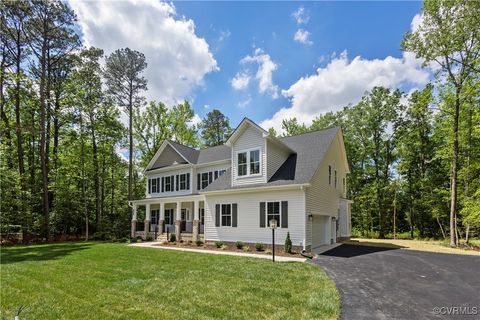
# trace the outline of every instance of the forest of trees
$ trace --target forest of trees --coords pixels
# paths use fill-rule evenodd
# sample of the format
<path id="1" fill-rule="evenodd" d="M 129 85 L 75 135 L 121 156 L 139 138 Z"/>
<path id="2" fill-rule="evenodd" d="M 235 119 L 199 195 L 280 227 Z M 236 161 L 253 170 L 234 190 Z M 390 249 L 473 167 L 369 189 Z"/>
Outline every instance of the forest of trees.
<path id="1" fill-rule="evenodd" d="M 149 84 L 142 74 L 148 66 L 144 54 L 128 48 L 120 48 L 106 57 L 102 49 L 82 46 L 74 11 L 62 1 L 3 1 L 1 7 L 0 127 L 1 131 L 1 233 L 20 228 L 25 238 L 61 239 L 71 235 L 88 235 L 98 238 L 124 237 L 129 234 L 131 212 L 127 200 L 144 196 L 143 168 L 166 138 L 194 147 L 221 145 L 231 132 L 229 119 L 218 110 L 211 111 L 199 125 L 193 125 L 194 111 L 187 101 L 173 106 L 144 99 Z M 408 95 L 398 90 L 380 87 L 372 88 L 357 104 L 346 106 L 343 110 L 319 115 L 309 127 L 292 118 L 283 121 L 284 135 L 292 135 L 333 126 L 342 126 L 351 172 L 348 178 L 349 196 L 354 202 L 352 219 L 355 232 L 365 236 L 384 237 L 403 232 L 412 237 L 450 238 L 451 246 L 457 245 L 459 239 L 480 235 L 480 42 L 480 2 L 468 1 L 441 2 L 425 1 L 423 12 L 423 22 L 415 33 L 407 33 L 401 45 L 403 50 L 413 52 L 428 65 L 436 65 L 435 80 L 423 89 Z"/>

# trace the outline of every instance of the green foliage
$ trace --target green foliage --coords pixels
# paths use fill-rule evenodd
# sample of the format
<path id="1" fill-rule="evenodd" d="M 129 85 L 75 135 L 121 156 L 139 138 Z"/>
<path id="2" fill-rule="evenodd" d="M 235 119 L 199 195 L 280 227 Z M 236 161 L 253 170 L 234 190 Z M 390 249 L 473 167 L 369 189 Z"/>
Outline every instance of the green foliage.
<path id="1" fill-rule="evenodd" d="M 241 241 L 237 241 L 236 240 L 235 245 L 237 249 L 242 249 L 244 245 L 245 244 Z"/>
<path id="2" fill-rule="evenodd" d="M 291 253 L 292 251 L 292 241 L 291 241 L 289 232 L 287 232 L 287 235 L 285 241 L 284 247 L 284 251 L 287 253 Z"/>
<path id="3" fill-rule="evenodd" d="M 197 246 L 201 246 L 205 243 L 201 240 L 196 240 L 195 242 Z"/>
<path id="4" fill-rule="evenodd" d="M 256 251 L 264 251 L 265 246 L 264 245 L 263 243 L 255 243 L 255 247 Z"/>
<path id="5" fill-rule="evenodd" d="M 206 146 L 215 146 L 220 145 L 225 143 L 232 132 L 232 130 L 229 123 L 229 119 L 223 113 L 217 109 L 214 109 L 207 114 L 198 127 L 202 130 L 201 136 Z"/>
<path id="6" fill-rule="evenodd" d="M 169 242 L 175 242 L 177 241 L 175 233 L 171 233 L 170 236 Z"/>
<path id="7" fill-rule="evenodd" d="M 222 248 L 224 246 L 224 242 L 222 241 L 217 241 L 216 240 L 215 245 L 217 248 Z"/>

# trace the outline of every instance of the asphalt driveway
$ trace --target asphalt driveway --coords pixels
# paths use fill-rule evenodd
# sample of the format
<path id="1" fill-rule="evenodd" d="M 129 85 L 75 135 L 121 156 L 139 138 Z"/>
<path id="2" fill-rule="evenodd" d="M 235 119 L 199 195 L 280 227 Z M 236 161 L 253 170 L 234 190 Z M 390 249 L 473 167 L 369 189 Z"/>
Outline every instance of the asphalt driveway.
<path id="1" fill-rule="evenodd" d="M 480 257 L 463 255 L 434 253 L 355 245 L 344 244 L 320 255 L 312 261 L 325 269 L 327 273 L 336 283 L 342 298 L 341 318 L 349 320 L 374 319 L 480 319 Z"/>

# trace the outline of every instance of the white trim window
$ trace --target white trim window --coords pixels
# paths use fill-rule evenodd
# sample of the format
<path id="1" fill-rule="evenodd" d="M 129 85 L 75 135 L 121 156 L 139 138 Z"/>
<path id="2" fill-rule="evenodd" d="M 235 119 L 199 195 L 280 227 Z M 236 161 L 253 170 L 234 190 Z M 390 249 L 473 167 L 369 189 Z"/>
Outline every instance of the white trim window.
<path id="1" fill-rule="evenodd" d="M 237 153 L 237 176 L 241 177 L 246 176 L 252 176 L 261 174 L 261 158 L 260 149 L 253 149 L 241 151 Z"/>
<path id="2" fill-rule="evenodd" d="M 180 174 L 179 179 L 179 189 L 182 190 L 187 190 L 187 174 Z"/>
<path id="3" fill-rule="evenodd" d="M 157 181 L 159 181 L 155 178 L 153 179 L 151 179 L 151 193 L 158 193 L 159 191 L 157 187 Z"/>
<path id="4" fill-rule="evenodd" d="M 260 173 L 260 150 L 256 149 L 258 150 L 253 150 L 249 152 L 250 157 L 249 161 L 250 165 L 250 170 L 249 174 L 251 175 Z"/>
<path id="5" fill-rule="evenodd" d="M 280 211 L 280 202 L 276 201 L 277 202 L 267 202 L 267 226 L 269 226 L 270 220 L 275 219 L 276 219 L 277 223 L 278 228 L 279 227 L 281 226 L 281 222 L 280 220 L 281 216 Z"/>
<path id="6" fill-rule="evenodd" d="M 171 176 L 165 176 L 164 180 L 165 182 L 165 192 L 173 191 L 173 185 L 171 180 Z"/>
<path id="7" fill-rule="evenodd" d="M 238 166 L 237 173 L 238 176 L 246 176 L 247 174 L 247 167 L 248 169 L 247 160 L 247 152 L 239 152 L 237 155 L 237 161 L 238 159 L 237 166 Z"/>
<path id="8" fill-rule="evenodd" d="M 209 173 L 207 172 L 203 172 L 201 175 L 201 189 L 205 189 L 208 186 L 209 182 Z"/>
<path id="9" fill-rule="evenodd" d="M 232 225 L 232 204 L 222 204 L 221 207 L 221 226 L 227 226 L 231 227 Z"/>

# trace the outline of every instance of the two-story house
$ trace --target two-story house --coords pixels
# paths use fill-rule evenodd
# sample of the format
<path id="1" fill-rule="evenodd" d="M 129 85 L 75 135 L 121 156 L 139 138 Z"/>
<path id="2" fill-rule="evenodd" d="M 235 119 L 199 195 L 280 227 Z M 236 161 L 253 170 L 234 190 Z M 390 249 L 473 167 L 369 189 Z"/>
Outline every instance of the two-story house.
<path id="1" fill-rule="evenodd" d="M 351 225 L 350 201 L 346 199 L 346 175 L 349 169 L 341 128 L 331 128 L 290 137 L 276 138 L 246 117 L 235 130 L 224 145 L 197 150 L 169 140 L 165 140 L 146 168 L 146 199 L 130 201 L 133 210 L 132 223 L 132 236 L 152 237 L 156 234 L 158 239 L 166 239 L 166 232 L 175 233 L 177 240 L 195 240 L 256 243 L 271 244 L 270 220 L 275 219 L 279 225 L 275 233 L 281 244 L 289 231 L 294 247 L 307 250 L 336 242 L 338 238 L 349 238 Z M 145 217 L 142 231 L 138 231 L 137 211 L 139 206 L 145 206 Z"/>

